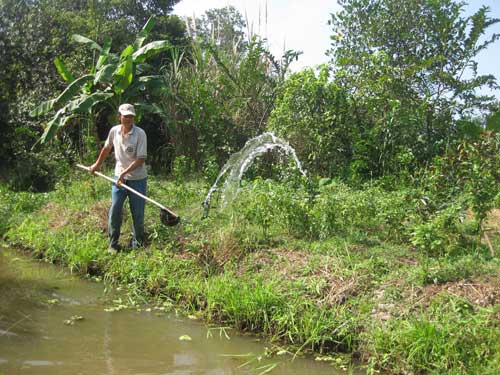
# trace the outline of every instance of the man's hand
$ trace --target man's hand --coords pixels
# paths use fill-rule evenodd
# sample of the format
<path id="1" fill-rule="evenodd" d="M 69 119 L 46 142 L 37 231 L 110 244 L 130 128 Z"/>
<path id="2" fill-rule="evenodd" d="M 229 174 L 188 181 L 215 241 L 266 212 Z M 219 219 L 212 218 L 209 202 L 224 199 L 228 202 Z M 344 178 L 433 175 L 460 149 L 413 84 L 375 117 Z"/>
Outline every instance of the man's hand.
<path id="1" fill-rule="evenodd" d="M 89 173 L 94 174 L 94 172 L 99 170 L 100 168 L 100 166 L 97 162 L 93 164 L 89 167 L 89 170 L 88 168 Z"/>
<path id="2" fill-rule="evenodd" d="M 116 185 L 119 186 L 123 183 L 123 180 L 126 173 L 121 173 L 118 178 L 116 182 Z"/>
<path id="3" fill-rule="evenodd" d="M 97 171 L 99 171 L 101 165 L 108 155 L 111 149 L 111 146 L 107 146 L 105 145 L 101 150 L 101 151 L 98 158 L 95 163 L 91 165 L 88 169 L 89 173 L 93 174 Z"/>
<path id="4" fill-rule="evenodd" d="M 125 170 L 123 170 L 116 181 L 116 185 L 118 185 L 118 186 L 122 184 L 124 179 L 126 175 L 139 167 L 144 164 L 145 160 L 146 159 L 140 158 L 142 159 L 137 159 L 132 162 Z"/>

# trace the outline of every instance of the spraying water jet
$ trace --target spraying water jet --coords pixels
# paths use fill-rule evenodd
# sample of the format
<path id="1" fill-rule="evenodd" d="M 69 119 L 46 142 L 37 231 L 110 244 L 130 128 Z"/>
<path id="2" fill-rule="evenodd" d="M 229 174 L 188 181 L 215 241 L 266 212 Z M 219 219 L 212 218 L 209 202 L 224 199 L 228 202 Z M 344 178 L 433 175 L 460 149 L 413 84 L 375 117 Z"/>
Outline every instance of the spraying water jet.
<path id="1" fill-rule="evenodd" d="M 236 197 L 240 185 L 241 179 L 246 170 L 251 166 L 256 157 L 276 148 L 283 150 L 285 154 L 290 155 L 300 173 L 305 177 L 306 173 L 303 169 L 294 149 L 289 145 L 287 141 L 277 136 L 270 132 L 266 132 L 258 136 L 247 141 L 244 147 L 239 151 L 231 155 L 229 159 L 223 167 L 217 177 L 215 182 L 209 190 L 207 195 L 202 205 L 204 209 L 203 218 L 208 217 L 212 196 L 218 189 L 218 185 L 221 179 L 227 174 L 221 193 L 222 207 L 224 207 Z"/>

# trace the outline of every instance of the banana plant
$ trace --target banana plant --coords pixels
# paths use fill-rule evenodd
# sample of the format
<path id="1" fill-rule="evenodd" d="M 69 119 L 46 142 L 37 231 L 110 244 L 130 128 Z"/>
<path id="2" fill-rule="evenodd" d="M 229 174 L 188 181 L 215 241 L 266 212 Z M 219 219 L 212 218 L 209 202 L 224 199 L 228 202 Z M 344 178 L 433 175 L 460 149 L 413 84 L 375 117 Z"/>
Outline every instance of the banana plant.
<path id="1" fill-rule="evenodd" d="M 153 27 L 155 22 L 152 16 L 138 34 L 133 44 L 126 47 L 119 55 L 110 52 L 111 46 L 111 39 L 106 39 L 102 47 L 94 41 L 81 35 L 73 35 L 71 40 L 85 45 L 99 54 L 96 63 L 92 65 L 89 73 L 75 79 L 61 58 L 55 58 L 54 63 L 59 73 L 68 85 L 57 97 L 41 103 L 29 113 L 33 117 L 39 117 L 54 112 L 53 116 L 45 126 L 40 142 L 45 143 L 53 139 L 59 129 L 67 125 L 73 118 L 92 118 L 92 110 L 98 103 L 105 103 L 116 110 L 122 99 L 134 102 L 141 109 L 147 110 L 152 107 L 140 102 L 140 95 L 148 90 L 157 90 L 162 88 L 162 77 L 154 75 L 144 75 L 150 66 L 144 62 L 152 56 L 170 48 L 170 43 L 166 40 L 153 41 L 144 45 L 145 40 Z"/>

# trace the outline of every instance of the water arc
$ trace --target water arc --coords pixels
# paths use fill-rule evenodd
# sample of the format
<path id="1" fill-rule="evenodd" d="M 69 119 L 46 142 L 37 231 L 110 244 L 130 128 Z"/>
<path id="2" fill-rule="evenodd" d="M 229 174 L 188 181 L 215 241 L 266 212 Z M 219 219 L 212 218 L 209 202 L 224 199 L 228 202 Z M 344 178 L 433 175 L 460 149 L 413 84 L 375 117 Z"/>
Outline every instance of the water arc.
<path id="1" fill-rule="evenodd" d="M 210 207 L 212 195 L 218 190 L 219 181 L 227 174 L 223 187 L 221 195 L 222 201 L 222 207 L 224 207 L 236 197 L 242 176 L 245 172 L 252 164 L 256 157 L 276 148 L 282 149 L 287 154 L 291 156 L 300 172 L 304 177 L 306 174 L 302 167 L 294 149 L 289 145 L 287 141 L 270 132 L 266 132 L 247 141 L 243 148 L 239 151 L 231 155 L 221 170 L 215 182 L 209 190 L 203 204 L 204 212 L 203 216 L 207 218 Z"/>

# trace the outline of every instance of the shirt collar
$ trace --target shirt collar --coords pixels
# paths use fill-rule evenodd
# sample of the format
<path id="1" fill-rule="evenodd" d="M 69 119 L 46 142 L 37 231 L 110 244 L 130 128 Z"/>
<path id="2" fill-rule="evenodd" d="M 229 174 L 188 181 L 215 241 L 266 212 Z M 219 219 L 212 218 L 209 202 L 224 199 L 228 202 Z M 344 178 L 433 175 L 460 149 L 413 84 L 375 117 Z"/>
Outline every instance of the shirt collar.
<path id="1" fill-rule="evenodd" d="M 131 129 L 127 134 L 128 135 L 132 135 L 134 132 L 136 126 L 134 124 Z M 119 134 L 122 135 L 123 135 L 122 132 L 122 127 L 120 124 Z"/>

